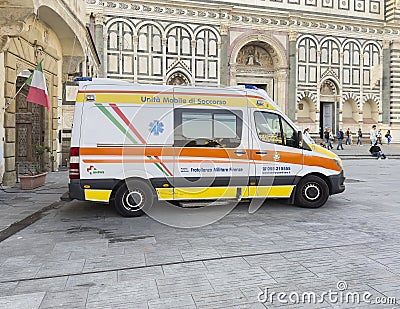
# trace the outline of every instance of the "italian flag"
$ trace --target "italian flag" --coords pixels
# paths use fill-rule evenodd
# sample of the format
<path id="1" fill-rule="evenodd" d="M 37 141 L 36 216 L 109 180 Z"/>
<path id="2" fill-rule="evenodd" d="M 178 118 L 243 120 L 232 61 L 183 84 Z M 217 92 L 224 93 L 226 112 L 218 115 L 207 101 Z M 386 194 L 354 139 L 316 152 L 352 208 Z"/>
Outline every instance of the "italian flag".
<path id="1" fill-rule="evenodd" d="M 50 108 L 50 103 L 44 74 L 42 66 L 43 59 L 34 70 L 34 71 L 27 80 L 26 83 L 30 88 L 27 97 L 26 101 L 29 102 L 41 105 L 46 107 L 49 112 Z"/>

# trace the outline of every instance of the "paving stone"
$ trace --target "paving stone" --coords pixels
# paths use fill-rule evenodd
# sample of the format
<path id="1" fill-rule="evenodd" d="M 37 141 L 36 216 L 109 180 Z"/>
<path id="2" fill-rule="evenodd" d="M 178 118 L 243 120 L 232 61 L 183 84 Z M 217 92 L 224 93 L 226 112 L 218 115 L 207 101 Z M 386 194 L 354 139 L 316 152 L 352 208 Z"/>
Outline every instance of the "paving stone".
<path id="1" fill-rule="evenodd" d="M 0 308 L 15 309 L 38 309 L 45 295 L 45 292 L 40 292 L 38 293 L 20 294 L 2 297 L 0 297 Z"/>
<path id="2" fill-rule="evenodd" d="M 85 259 L 80 259 L 82 260 L 71 260 L 65 261 L 63 262 L 63 266 L 64 267 L 60 268 L 60 263 L 58 262 L 48 262 L 42 265 L 36 275 L 37 278 L 61 275 L 70 274 L 81 273 L 85 264 Z"/>
<path id="3" fill-rule="evenodd" d="M 188 295 L 189 296 L 183 296 L 167 298 L 162 298 L 148 301 L 148 303 L 149 309 L 195 309 L 197 308 L 192 297 Z"/>
<path id="4" fill-rule="evenodd" d="M 275 283 L 276 281 L 270 276 L 260 267 L 251 267 L 253 268 L 213 272 L 208 272 L 207 277 L 215 290 L 216 291 L 225 291 L 242 287 L 261 286 L 266 284 Z"/>
<path id="5" fill-rule="evenodd" d="M 18 282 L 9 282 L 5 283 L 0 283 L 0 296 L 6 296 L 14 294 L 14 292 L 18 284 Z"/>
<path id="6" fill-rule="evenodd" d="M 145 266 L 144 254 L 133 254 L 129 255 L 117 256 L 113 256 L 94 258 L 90 258 L 86 259 L 85 266 L 84 264 L 83 272 L 91 272 L 101 270 L 117 270 L 123 268 L 127 268 Z"/>
<path id="7" fill-rule="evenodd" d="M 121 282 L 126 282 L 139 281 L 147 279 L 152 279 L 163 278 L 164 274 L 163 270 L 161 266 L 153 266 L 151 267 L 146 267 L 134 269 L 122 270 L 118 271 L 118 281 Z"/>
<path id="8" fill-rule="evenodd" d="M 204 275 L 207 271 L 207 269 L 203 261 L 196 261 L 196 262 L 180 263 L 179 264 L 163 265 L 162 267 L 164 274 L 167 277 L 176 277 L 181 275 L 184 276 L 189 276 L 187 275 L 195 276 L 201 274 L 199 275 Z"/>
<path id="9" fill-rule="evenodd" d="M 65 287 L 66 289 L 91 287 L 98 286 L 105 286 L 112 285 L 118 282 L 118 278 L 117 271 L 109 271 L 111 272 L 106 272 L 87 274 L 68 276 Z"/>
<path id="10" fill-rule="evenodd" d="M 16 295 L 17 294 L 36 292 L 51 292 L 60 291 L 64 290 L 67 282 L 67 277 L 55 277 L 57 278 L 35 279 L 33 280 L 19 281 L 15 291 Z"/>
<path id="11" fill-rule="evenodd" d="M 44 298 L 40 306 L 40 309 L 57 308 L 83 308 L 86 304 L 88 289 L 79 288 L 81 289 L 75 289 L 56 292 L 48 292 Z"/>
<path id="12" fill-rule="evenodd" d="M 139 282 L 126 282 L 110 285 L 103 287 L 93 287 L 89 288 L 89 292 L 86 304 L 87 308 L 122 308 L 126 307 L 133 308 L 148 308 L 147 302 L 150 300 L 159 299 L 159 295 L 155 281 L 156 280 L 143 280 Z"/>
<path id="13" fill-rule="evenodd" d="M 158 279 L 156 279 L 159 294 L 161 298 L 166 297 L 185 295 L 192 293 L 204 293 L 215 292 L 205 274 L 201 275 L 199 274 L 195 276 L 189 274 L 185 276 L 180 275 L 173 277 L 169 277 Z"/>

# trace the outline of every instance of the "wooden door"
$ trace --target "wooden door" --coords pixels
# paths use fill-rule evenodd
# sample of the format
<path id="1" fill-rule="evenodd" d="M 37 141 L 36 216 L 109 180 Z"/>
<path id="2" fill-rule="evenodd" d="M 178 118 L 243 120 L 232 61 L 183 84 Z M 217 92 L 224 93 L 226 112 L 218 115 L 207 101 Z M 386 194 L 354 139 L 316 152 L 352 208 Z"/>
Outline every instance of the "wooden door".
<path id="1" fill-rule="evenodd" d="M 27 173 L 30 171 L 34 171 L 40 166 L 40 162 L 38 162 L 33 154 L 32 147 L 35 145 L 43 145 L 44 141 L 44 107 L 37 104 L 34 104 L 26 101 L 26 99 L 29 87 L 25 85 L 21 92 L 16 96 L 16 162 L 19 173 Z M 24 77 L 17 77 L 16 90 L 17 92 L 27 79 Z"/>

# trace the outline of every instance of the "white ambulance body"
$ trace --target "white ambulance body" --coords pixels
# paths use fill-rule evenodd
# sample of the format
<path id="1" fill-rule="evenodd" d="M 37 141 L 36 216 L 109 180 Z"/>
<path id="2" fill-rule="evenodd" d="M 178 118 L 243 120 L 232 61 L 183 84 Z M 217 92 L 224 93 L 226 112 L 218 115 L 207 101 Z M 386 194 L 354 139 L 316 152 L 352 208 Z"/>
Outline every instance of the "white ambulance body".
<path id="1" fill-rule="evenodd" d="M 92 79 L 79 82 L 72 132 L 69 187 L 71 198 L 90 201 L 114 202 L 117 211 L 123 216 L 139 216 L 157 200 L 177 201 L 198 200 L 270 198 L 286 198 L 296 205 L 313 208 L 321 207 L 331 195 L 344 191 L 344 178 L 341 160 L 333 153 L 304 139 L 297 128 L 279 109 L 263 90 L 244 86 L 220 88 L 145 85 L 109 79 Z"/>

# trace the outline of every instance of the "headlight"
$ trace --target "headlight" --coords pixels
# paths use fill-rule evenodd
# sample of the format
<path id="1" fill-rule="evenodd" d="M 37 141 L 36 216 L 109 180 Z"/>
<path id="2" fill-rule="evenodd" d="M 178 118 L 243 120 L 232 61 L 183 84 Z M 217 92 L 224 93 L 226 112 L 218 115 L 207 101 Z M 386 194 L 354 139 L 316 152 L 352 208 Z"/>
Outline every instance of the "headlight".
<path id="1" fill-rule="evenodd" d="M 340 158 L 335 158 L 334 160 L 337 166 L 342 170 L 343 170 L 343 166 L 342 161 Z"/>

